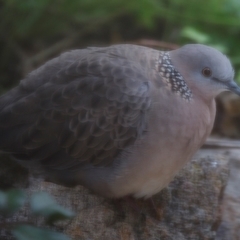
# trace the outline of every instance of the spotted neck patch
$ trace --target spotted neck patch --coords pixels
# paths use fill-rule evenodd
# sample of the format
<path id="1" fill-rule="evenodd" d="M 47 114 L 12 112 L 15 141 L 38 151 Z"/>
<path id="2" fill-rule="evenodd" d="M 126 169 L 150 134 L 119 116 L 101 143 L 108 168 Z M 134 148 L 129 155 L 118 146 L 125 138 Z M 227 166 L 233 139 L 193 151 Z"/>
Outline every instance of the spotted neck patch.
<path id="1" fill-rule="evenodd" d="M 175 69 L 171 61 L 169 54 L 169 52 L 161 52 L 158 59 L 157 58 L 156 68 L 158 72 L 159 72 L 163 79 L 163 80 L 172 91 L 180 96 L 187 101 L 190 101 L 192 98 L 192 93 L 190 89 L 187 85 L 184 79 L 180 73 Z"/>

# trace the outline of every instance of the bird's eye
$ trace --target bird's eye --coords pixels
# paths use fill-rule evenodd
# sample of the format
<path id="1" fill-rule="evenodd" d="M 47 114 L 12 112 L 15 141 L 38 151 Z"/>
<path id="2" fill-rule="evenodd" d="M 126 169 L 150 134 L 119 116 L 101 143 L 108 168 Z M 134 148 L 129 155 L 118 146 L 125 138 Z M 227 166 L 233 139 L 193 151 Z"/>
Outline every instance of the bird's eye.
<path id="1" fill-rule="evenodd" d="M 206 77 L 210 77 L 212 74 L 212 72 L 210 68 L 207 67 L 203 69 L 202 72 L 203 76 Z"/>

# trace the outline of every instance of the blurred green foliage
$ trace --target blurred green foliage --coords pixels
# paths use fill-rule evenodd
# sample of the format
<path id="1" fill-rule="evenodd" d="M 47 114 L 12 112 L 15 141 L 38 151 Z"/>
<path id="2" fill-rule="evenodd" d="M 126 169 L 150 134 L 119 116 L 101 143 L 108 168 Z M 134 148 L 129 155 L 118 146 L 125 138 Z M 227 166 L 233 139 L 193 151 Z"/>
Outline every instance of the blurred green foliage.
<path id="1" fill-rule="evenodd" d="M 13 234 L 16 238 L 18 240 L 57 240 L 71 240 L 69 237 L 63 234 L 49 230 L 45 229 L 42 229 L 35 227 L 27 225 L 19 225 L 21 226 L 17 226 L 13 231 Z"/>
<path id="2" fill-rule="evenodd" d="M 24 205 L 26 198 L 25 194 L 20 190 L 16 189 L 12 189 L 7 192 L 4 192 L 0 191 L 0 214 L 6 216 L 10 215 L 16 212 L 17 211 Z"/>
<path id="3" fill-rule="evenodd" d="M 27 198 L 25 194 L 22 190 L 12 189 L 6 192 L 0 191 L 0 230 L 6 229 L 10 229 L 17 240 L 43 240 L 41 239 L 50 240 L 70 240 L 69 236 L 44 228 L 40 228 L 34 227 L 32 222 L 19 222 L 8 221 L 7 218 L 13 216 L 14 220 L 14 215 L 25 205 Z M 70 210 L 66 209 L 58 204 L 56 202 L 50 195 L 44 192 L 38 192 L 30 196 L 30 206 L 31 214 L 37 216 L 43 216 L 47 225 L 51 225 L 58 221 L 70 219 L 74 217 L 74 213 Z"/>
<path id="4" fill-rule="evenodd" d="M 56 204 L 55 200 L 46 193 L 44 192 L 39 192 L 34 194 L 31 198 L 30 202 L 30 206 L 32 210 L 33 214 L 42 216 L 44 217 L 47 224 L 51 224 L 55 222 L 56 221 L 69 219 L 73 217 L 75 217 L 74 216 L 73 212 L 69 210 L 64 208 L 60 205 Z"/>
<path id="5" fill-rule="evenodd" d="M 240 48 L 238 42 L 240 35 L 240 0 L 209 0 L 204 2 L 196 0 L 124 0 L 52 0 L 7 0 L 0 2 L 0 75 L 2 91 L 11 87 L 30 71 L 40 65 L 48 59 L 68 49 L 84 47 L 90 45 L 106 45 L 136 40 L 141 38 L 152 39 L 175 43 L 180 45 L 191 42 L 203 43 L 217 48 L 230 56 L 235 68 L 238 80 L 240 80 Z"/>

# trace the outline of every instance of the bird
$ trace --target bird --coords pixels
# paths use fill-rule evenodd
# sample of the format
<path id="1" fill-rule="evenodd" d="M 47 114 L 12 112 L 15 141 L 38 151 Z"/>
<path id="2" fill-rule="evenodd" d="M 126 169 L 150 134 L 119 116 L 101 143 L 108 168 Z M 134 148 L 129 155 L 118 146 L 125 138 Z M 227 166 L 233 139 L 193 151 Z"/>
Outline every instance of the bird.
<path id="1" fill-rule="evenodd" d="M 188 44 L 172 51 L 161 51 L 146 47 L 128 44 L 120 44 L 107 47 L 92 47 L 69 51 L 49 61 L 29 74 L 15 87 L 0 97 L 0 151 L 9 154 L 13 159 L 34 171 L 40 171 L 48 181 L 67 186 L 83 185 L 95 193 L 107 198 L 121 198 L 125 196 L 147 199 L 159 192 L 169 184 L 181 168 L 189 161 L 211 133 L 216 113 L 215 98 L 218 94 L 224 91 L 232 91 L 240 96 L 240 89 L 234 80 L 234 71 L 229 59 L 221 52 L 211 47 L 199 44 Z"/>

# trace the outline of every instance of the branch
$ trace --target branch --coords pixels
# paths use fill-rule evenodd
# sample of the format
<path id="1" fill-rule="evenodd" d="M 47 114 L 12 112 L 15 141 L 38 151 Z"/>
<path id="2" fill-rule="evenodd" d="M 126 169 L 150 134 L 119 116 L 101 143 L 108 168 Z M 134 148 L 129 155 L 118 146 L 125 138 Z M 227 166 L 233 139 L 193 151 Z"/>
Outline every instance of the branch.
<path id="1" fill-rule="evenodd" d="M 130 43 L 135 44 L 137 44 L 149 47 L 161 48 L 173 50 L 179 48 L 179 45 L 175 44 L 162 41 L 153 40 L 149 39 L 139 39 L 141 40 L 137 40 Z"/>
<path id="2" fill-rule="evenodd" d="M 235 140 L 224 138 L 217 138 L 211 137 L 207 139 L 202 148 L 215 148 L 234 149 L 239 149 L 240 147 L 240 140 Z"/>

